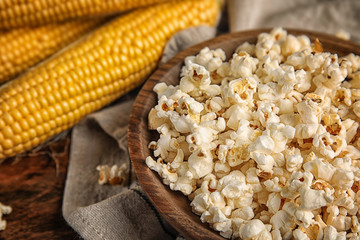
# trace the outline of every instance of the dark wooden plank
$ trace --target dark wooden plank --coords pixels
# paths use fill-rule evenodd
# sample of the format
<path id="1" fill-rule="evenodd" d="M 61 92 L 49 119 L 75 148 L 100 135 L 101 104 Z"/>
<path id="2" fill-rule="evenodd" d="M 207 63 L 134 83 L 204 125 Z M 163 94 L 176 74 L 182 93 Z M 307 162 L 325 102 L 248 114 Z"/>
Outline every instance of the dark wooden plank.
<path id="1" fill-rule="evenodd" d="M 155 105 L 156 95 L 152 91 L 155 84 L 159 82 L 165 82 L 173 85 L 179 83 L 179 70 L 183 63 L 184 57 L 195 54 L 204 47 L 207 46 L 213 49 L 222 47 L 228 56 L 235 50 L 235 47 L 246 41 L 255 42 L 259 33 L 269 31 L 269 29 L 260 29 L 223 35 L 185 50 L 176 56 L 166 64 L 162 65 L 148 80 L 144 85 L 137 97 L 130 116 L 128 145 L 132 163 L 138 178 L 142 186 L 152 202 L 165 219 L 184 236 L 189 239 L 222 239 L 219 234 L 211 230 L 207 224 L 201 223 L 199 217 L 192 213 L 189 204 L 189 200 L 180 193 L 169 190 L 168 186 L 163 185 L 161 180 L 156 173 L 150 170 L 145 163 L 145 158 L 151 154 L 147 147 L 150 140 L 155 140 L 155 133 L 147 130 L 147 115 L 150 109 Z M 295 30 L 288 29 L 288 32 L 295 35 L 300 35 L 304 34 L 308 36 L 313 40 L 317 37 L 323 45 L 324 50 L 343 55 L 353 52 L 360 55 L 360 49 L 359 45 L 348 41 L 344 41 L 330 35 L 307 31 Z"/>
<path id="2" fill-rule="evenodd" d="M 52 144 L 41 152 L 23 157 L 19 161 L 7 160 L 0 167 L 0 201 L 4 204 L 9 205 L 13 208 L 13 212 L 9 215 L 3 216 L 7 221 L 7 226 L 6 230 L 0 232 L 0 240 L 7 240 L 30 239 L 81 239 L 73 229 L 69 227 L 63 218 L 61 210 L 63 193 L 68 163 L 68 155 L 69 137 Z"/>

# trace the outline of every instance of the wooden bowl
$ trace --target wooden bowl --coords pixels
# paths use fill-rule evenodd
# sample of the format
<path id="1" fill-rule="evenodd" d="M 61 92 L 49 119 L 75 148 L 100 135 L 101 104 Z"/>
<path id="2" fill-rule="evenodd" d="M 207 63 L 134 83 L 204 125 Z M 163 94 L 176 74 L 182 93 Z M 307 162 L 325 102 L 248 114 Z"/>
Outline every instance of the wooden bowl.
<path id="1" fill-rule="evenodd" d="M 211 49 L 222 48 L 226 53 L 227 57 L 231 56 L 237 46 L 246 41 L 253 43 L 256 42 L 258 34 L 262 32 L 269 32 L 270 29 L 255 30 L 233 33 L 220 36 L 192 47 L 178 54 L 167 63 L 161 66 L 152 75 L 143 86 L 138 95 L 133 106 L 130 117 L 128 133 L 128 143 L 129 151 L 133 167 L 140 183 L 149 198 L 160 213 L 180 234 L 188 239 L 223 239 L 218 233 L 210 229 L 209 225 L 200 221 L 200 216 L 196 215 L 191 211 L 190 202 L 187 197 L 178 192 L 171 191 L 168 186 L 163 184 L 161 179 L 156 172 L 149 169 L 145 162 L 145 158 L 152 154 L 147 147 L 150 140 L 158 140 L 158 134 L 154 131 L 149 131 L 147 127 L 147 117 L 150 110 L 157 103 L 157 97 L 153 90 L 154 85 L 160 82 L 175 85 L 179 84 L 179 74 L 180 70 L 183 65 L 183 61 L 186 56 L 197 54 L 203 48 L 207 46 Z M 317 37 L 323 45 L 324 51 L 328 51 L 342 56 L 352 52 L 360 56 L 360 45 L 339 39 L 331 35 L 308 31 L 287 29 L 288 33 L 295 35 L 307 35 L 312 41 Z"/>

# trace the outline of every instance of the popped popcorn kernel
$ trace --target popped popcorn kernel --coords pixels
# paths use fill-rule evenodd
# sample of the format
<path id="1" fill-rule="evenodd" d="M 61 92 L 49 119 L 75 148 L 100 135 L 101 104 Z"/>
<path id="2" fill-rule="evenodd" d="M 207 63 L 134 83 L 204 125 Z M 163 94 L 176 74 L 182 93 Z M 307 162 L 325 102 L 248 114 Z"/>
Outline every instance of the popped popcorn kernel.
<path id="1" fill-rule="evenodd" d="M 3 215 L 7 215 L 11 213 L 12 212 L 12 208 L 9 206 L 5 205 L 0 202 L 0 231 L 2 231 L 6 229 L 7 221 L 3 219 Z"/>
<path id="2" fill-rule="evenodd" d="M 180 75 L 179 86 L 168 86 L 164 83 L 159 83 L 153 88 L 158 97 L 157 105 L 148 113 L 149 129 L 158 131 L 160 137 L 155 141 L 151 141 L 148 146 L 154 156 L 148 156 L 145 161 L 149 168 L 157 172 L 171 190 L 180 191 L 190 199 L 192 211 L 199 216 L 202 222 L 207 223 L 223 237 L 231 239 L 327 239 L 360 239 L 360 126 L 360 57 L 352 54 L 342 57 L 326 52 L 318 38 L 313 42 L 306 36 L 293 36 L 281 28 L 275 28 L 269 33 L 260 33 L 256 43 L 242 43 L 227 60 L 224 50 L 204 48 L 196 55 L 186 57 Z"/>
<path id="3" fill-rule="evenodd" d="M 105 165 L 98 165 L 95 169 L 99 171 L 99 176 L 98 183 L 102 185 L 106 184 L 115 185 L 119 185 L 124 184 L 127 180 L 129 172 L 129 165 L 128 163 L 124 163 L 119 168 L 116 164 L 110 167 L 111 166 Z"/>

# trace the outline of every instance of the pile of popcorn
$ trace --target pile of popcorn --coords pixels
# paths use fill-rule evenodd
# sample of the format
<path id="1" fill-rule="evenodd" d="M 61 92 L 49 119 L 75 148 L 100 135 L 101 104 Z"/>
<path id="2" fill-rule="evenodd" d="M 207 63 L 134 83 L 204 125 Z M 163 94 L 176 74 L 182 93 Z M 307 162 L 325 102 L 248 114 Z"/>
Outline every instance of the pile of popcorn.
<path id="1" fill-rule="evenodd" d="M 147 166 L 157 172 L 172 190 L 180 191 L 190 199 L 193 212 L 201 216 L 201 221 L 207 223 L 225 238 L 258 239 L 322 239 L 331 240 L 360 239 L 359 209 L 360 205 L 360 57 L 353 54 L 342 57 L 323 51 L 321 43 L 317 40 L 312 43 L 307 36 L 293 36 L 281 28 L 275 28 L 269 33 L 260 33 L 256 44 L 244 43 L 238 47 L 227 62 L 223 49 L 212 50 L 203 48 L 198 55 L 186 57 L 181 73 L 179 85 L 173 87 L 160 82 L 153 88 L 158 96 L 158 104 L 149 112 L 149 128 L 157 131 L 160 136 L 158 141 L 152 141 L 148 147 L 153 150 L 153 157 L 146 157 Z"/>

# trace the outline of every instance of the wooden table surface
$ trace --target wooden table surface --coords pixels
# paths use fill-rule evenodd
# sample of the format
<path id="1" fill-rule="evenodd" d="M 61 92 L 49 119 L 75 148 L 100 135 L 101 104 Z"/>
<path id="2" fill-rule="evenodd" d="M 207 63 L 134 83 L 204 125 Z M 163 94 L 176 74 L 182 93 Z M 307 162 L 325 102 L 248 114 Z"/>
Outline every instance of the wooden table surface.
<path id="1" fill-rule="evenodd" d="M 69 136 L 61 140 L 50 145 L 38 153 L 23 157 L 17 161 L 11 160 L 7 160 L 0 165 L 0 202 L 6 205 L 10 205 L 13 209 L 12 213 L 3 217 L 7 222 L 7 226 L 6 230 L 0 232 L 0 240 L 37 239 L 81 239 L 77 233 L 66 223 L 62 215 L 62 199 L 68 163 Z"/>

